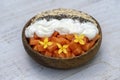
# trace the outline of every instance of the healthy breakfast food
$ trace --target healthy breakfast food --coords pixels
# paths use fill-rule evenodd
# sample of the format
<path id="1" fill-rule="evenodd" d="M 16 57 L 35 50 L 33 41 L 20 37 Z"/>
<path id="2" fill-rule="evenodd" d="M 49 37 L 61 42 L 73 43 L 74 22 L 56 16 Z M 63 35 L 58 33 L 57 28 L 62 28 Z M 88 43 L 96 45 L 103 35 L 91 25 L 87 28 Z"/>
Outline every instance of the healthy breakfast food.
<path id="1" fill-rule="evenodd" d="M 82 22 L 82 23 L 78 20 L 77 19 L 75 20 L 68 18 L 63 18 L 59 20 L 57 19 L 49 19 L 51 20 L 42 19 L 38 20 L 29 26 L 25 29 L 25 36 L 28 38 L 29 44 L 34 50 L 39 52 L 39 53 L 49 57 L 62 58 L 70 58 L 81 55 L 83 54 L 94 46 L 96 42 L 100 37 L 99 32 L 97 28 L 93 23 L 89 22 Z"/>

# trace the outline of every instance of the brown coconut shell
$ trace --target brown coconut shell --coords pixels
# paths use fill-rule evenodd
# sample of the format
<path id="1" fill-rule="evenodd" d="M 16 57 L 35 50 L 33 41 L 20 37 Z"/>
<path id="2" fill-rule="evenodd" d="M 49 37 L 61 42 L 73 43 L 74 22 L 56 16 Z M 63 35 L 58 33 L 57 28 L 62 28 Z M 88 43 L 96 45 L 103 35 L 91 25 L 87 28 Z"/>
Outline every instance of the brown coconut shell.
<path id="1" fill-rule="evenodd" d="M 102 34 L 100 26 L 98 22 L 91 16 L 87 14 L 80 11 L 78 11 L 71 9 L 63 9 L 59 8 L 61 9 L 56 9 L 43 12 L 35 16 L 28 21 L 25 25 L 22 32 L 22 40 L 24 47 L 26 51 L 34 60 L 43 65 L 49 67 L 61 69 L 68 69 L 80 66 L 86 63 L 92 59 L 97 53 L 100 47 L 102 39 Z M 36 51 L 32 49 L 28 42 L 28 40 L 25 36 L 25 30 L 29 25 L 34 23 L 36 21 L 40 19 L 44 19 L 44 18 L 48 20 L 50 20 L 52 18 L 59 19 L 66 18 L 77 19 L 81 22 L 87 22 L 87 21 L 91 22 L 96 25 L 99 31 L 100 37 L 100 38 L 95 44 L 93 47 L 83 54 L 82 55 L 71 58 L 62 59 L 58 58 L 48 57 L 44 55 L 43 55 Z"/>

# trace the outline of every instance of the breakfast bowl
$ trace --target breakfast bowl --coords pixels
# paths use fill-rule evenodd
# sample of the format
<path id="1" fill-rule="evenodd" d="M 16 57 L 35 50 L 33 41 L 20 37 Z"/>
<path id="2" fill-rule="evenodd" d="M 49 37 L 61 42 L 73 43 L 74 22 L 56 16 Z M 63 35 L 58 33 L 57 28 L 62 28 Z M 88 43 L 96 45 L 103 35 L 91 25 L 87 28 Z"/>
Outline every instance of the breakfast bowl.
<path id="1" fill-rule="evenodd" d="M 91 16 L 81 11 L 79 11 L 71 9 L 67 9 L 59 8 L 60 9 L 55 9 L 46 11 L 38 14 L 29 20 L 25 25 L 22 32 L 22 39 L 23 45 L 27 53 L 37 62 L 42 65 L 53 68 L 62 69 L 69 69 L 77 67 L 82 65 L 90 61 L 97 53 L 100 47 L 102 39 L 102 34 L 100 26 L 98 22 Z M 53 34 L 52 30 L 55 30 L 62 34 L 63 35 L 67 33 L 73 33 L 72 35 L 74 36 L 75 34 L 75 37 L 71 39 L 72 40 L 68 42 L 66 48 L 69 47 L 69 44 L 72 44 L 70 48 L 70 49 L 72 56 L 68 57 L 66 57 L 68 51 L 63 49 L 60 45 L 62 45 L 65 43 L 57 44 L 60 42 L 65 40 L 63 39 L 58 37 L 61 37 L 61 35 L 57 35 L 57 36 L 57 38 L 54 37 L 51 38 L 51 36 L 56 35 L 56 34 Z M 44 42 L 43 38 L 39 38 L 39 40 L 43 40 L 43 42 L 41 41 L 35 40 L 39 42 L 35 45 L 41 46 L 39 45 L 45 45 L 41 48 L 39 49 L 42 51 L 39 51 L 38 47 L 36 48 L 37 47 L 31 44 L 35 44 L 30 41 L 30 40 L 34 39 L 31 37 L 34 37 L 33 34 L 36 30 L 36 34 L 41 37 L 48 37 L 49 34 L 49 36 L 48 40 L 53 41 L 50 44 L 54 42 L 54 40 L 58 40 L 56 44 L 57 48 L 53 47 L 56 49 L 60 49 L 58 50 L 56 50 L 56 55 L 54 55 L 55 51 L 55 50 L 51 48 L 50 49 L 48 44 L 47 46 Z M 83 34 L 82 36 L 86 35 L 87 36 L 89 37 L 85 38 L 85 41 L 78 40 L 75 40 L 76 36 L 76 32 Z M 47 29 L 43 27 L 50 26 L 48 25 L 56 26 L 54 27 L 50 27 L 46 30 Z M 95 39 L 93 38 L 97 35 L 96 34 L 100 35 Z M 78 28 L 74 28 L 74 25 L 78 26 Z M 38 26 L 39 26 L 35 31 L 35 27 Z M 79 26 L 83 27 L 85 28 L 79 28 Z M 82 48 L 78 48 L 78 46 L 81 47 L 82 45 Z M 94 28 L 89 28 L 92 26 Z M 75 43 L 76 44 L 75 45 L 71 43 Z M 93 45 L 90 47 L 88 46 Z M 64 52 L 64 55 L 60 55 L 63 54 Z M 51 53 L 48 52 L 51 51 Z M 42 31 L 37 31 L 40 30 Z M 79 42 L 77 43 L 74 42 Z M 77 47 L 75 46 L 78 45 Z M 48 50 L 47 48 L 48 46 Z M 77 52 L 78 50 L 78 54 Z M 57 26 L 59 27 L 56 27 Z M 32 28 L 29 28 L 30 27 Z M 87 41 L 89 42 L 86 42 Z M 80 43 L 82 44 L 79 44 Z M 85 44 L 87 45 L 84 45 Z"/>

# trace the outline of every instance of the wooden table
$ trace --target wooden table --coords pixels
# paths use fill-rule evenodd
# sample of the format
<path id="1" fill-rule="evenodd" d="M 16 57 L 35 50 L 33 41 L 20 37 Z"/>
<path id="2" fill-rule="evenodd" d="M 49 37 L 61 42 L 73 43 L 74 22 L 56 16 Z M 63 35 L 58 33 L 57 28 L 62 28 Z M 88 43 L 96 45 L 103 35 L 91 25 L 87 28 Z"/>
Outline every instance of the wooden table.
<path id="1" fill-rule="evenodd" d="M 0 3 L 0 54 L 0 80 L 120 80 L 120 0 L 75 0 L 77 1 L 69 0 L 1 0 Z M 93 60 L 88 63 L 87 65 L 74 69 L 70 70 L 58 70 L 44 67 L 44 66 L 38 64 L 27 55 L 24 49 L 22 44 L 21 35 L 22 29 L 25 23 L 32 17 L 38 13 L 47 10 L 51 9 L 55 9 L 56 8 L 71 8 L 85 12 L 91 15 L 97 19 L 101 26 L 103 34 L 103 39 L 101 47 L 98 53 Z"/>

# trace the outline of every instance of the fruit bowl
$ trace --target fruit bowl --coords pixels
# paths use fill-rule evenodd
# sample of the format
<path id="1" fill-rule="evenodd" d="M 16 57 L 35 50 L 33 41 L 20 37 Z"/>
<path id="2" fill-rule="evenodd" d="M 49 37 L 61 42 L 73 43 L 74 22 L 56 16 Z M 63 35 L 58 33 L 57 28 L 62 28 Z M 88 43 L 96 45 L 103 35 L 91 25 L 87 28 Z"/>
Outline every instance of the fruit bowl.
<path id="1" fill-rule="evenodd" d="M 35 16 L 28 21 L 25 25 L 22 32 L 22 39 L 23 45 L 26 51 L 34 60 L 40 64 L 41 64 L 48 67 L 60 69 L 68 69 L 77 67 L 82 65 L 86 63 L 92 59 L 97 53 L 100 47 L 102 39 L 102 34 L 100 26 L 98 22 L 91 16 L 81 11 L 79 11 L 71 9 L 60 9 L 62 8 L 59 9 L 49 10 L 41 13 Z M 36 51 L 32 49 L 28 42 L 28 40 L 25 35 L 25 30 L 29 25 L 34 23 L 36 21 L 40 19 L 44 19 L 44 18 L 48 20 L 52 18 L 58 19 L 67 18 L 76 19 L 80 21 L 80 22 L 84 22 L 88 21 L 94 24 L 98 28 L 100 37 L 96 42 L 94 46 L 83 54 L 72 58 L 58 58 L 50 57 L 43 55 Z"/>

